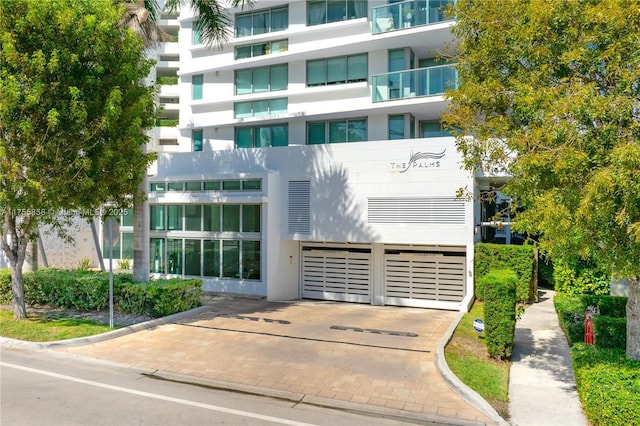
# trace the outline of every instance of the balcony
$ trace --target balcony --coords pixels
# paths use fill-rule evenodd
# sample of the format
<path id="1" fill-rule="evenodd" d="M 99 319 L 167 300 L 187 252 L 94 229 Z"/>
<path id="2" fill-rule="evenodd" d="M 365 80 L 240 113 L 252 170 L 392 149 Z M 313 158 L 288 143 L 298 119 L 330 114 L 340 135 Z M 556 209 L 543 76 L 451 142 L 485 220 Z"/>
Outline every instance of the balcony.
<path id="1" fill-rule="evenodd" d="M 454 65 L 443 65 L 441 66 L 429 67 L 377 75 L 372 77 L 372 88 L 373 102 L 377 102 L 428 96 L 441 95 L 447 90 L 458 88 L 458 73 Z"/>
<path id="2" fill-rule="evenodd" d="M 455 0 L 410 0 L 378 7 L 372 8 L 372 30 L 373 34 L 381 33 L 408 28 L 432 24 L 449 20 L 445 14 L 445 10 L 448 5 L 455 2 Z"/>

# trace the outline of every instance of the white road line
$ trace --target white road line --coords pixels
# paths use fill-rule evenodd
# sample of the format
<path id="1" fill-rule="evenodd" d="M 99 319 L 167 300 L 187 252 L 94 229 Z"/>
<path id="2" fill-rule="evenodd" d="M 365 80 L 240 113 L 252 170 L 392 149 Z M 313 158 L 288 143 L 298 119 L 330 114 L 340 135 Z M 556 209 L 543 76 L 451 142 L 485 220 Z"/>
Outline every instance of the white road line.
<path id="1" fill-rule="evenodd" d="M 28 372 L 47 376 L 69 381 L 88 385 L 111 390 L 159 400 L 167 401 L 190 406 L 246 417 L 253 418 L 286 425 L 297 426 L 314 426 L 312 424 L 264 415 L 207 404 L 146 392 L 102 383 L 65 375 L 4 362 L 0 361 L 0 365 Z"/>

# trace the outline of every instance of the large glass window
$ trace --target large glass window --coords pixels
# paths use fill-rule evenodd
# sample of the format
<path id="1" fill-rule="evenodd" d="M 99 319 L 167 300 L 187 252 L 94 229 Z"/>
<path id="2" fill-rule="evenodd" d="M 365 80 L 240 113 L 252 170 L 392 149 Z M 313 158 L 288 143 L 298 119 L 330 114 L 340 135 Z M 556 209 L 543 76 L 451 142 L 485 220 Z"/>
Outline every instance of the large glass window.
<path id="1" fill-rule="evenodd" d="M 222 207 L 223 225 L 222 232 L 240 232 L 240 205 L 227 204 Z"/>
<path id="2" fill-rule="evenodd" d="M 132 259 L 134 252 L 134 240 L 132 232 L 121 232 L 121 245 L 122 249 L 121 258 L 124 259 Z"/>
<path id="3" fill-rule="evenodd" d="M 215 232 L 219 232 L 221 229 L 221 205 L 217 204 L 211 205 L 204 205 L 204 231 Z"/>
<path id="4" fill-rule="evenodd" d="M 150 205 L 150 230 L 165 230 L 164 216 L 165 218 L 165 205 Z"/>
<path id="5" fill-rule="evenodd" d="M 249 117 L 270 115 L 286 113 L 287 111 L 288 102 L 287 98 L 280 98 L 276 99 L 271 99 L 265 100 L 234 103 L 234 118 L 245 118 Z"/>
<path id="6" fill-rule="evenodd" d="M 150 271 L 153 273 L 164 273 L 164 258 L 165 240 L 162 238 L 151 238 L 150 241 Z"/>
<path id="7" fill-rule="evenodd" d="M 246 204 L 242 206 L 242 232 L 259 232 L 261 231 L 260 227 L 261 219 L 260 215 L 261 213 L 260 205 L 254 205 Z"/>
<path id="8" fill-rule="evenodd" d="M 202 32 L 201 30 L 197 28 L 199 22 L 195 21 L 193 22 L 192 39 L 192 43 L 193 45 L 197 45 L 202 44 L 203 40 L 202 36 Z"/>
<path id="9" fill-rule="evenodd" d="M 203 76 L 204 75 L 201 74 L 192 76 L 192 99 L 195 100 L 201 100 L 203 97 Z"/>
<path id="10" fill-rule="evenodd" d="M 236 15 L 235 23 L 236 33 L 236 37 L 243 37 L 271 32 L 284 30 L 288 28 L 288 7 L 278 8 L 256 11 L 250 13 L 240 14 Z"/>
<path id="11" fill-rule="evenodd" d="M 184 246 L 185 255 L 184 259 L 184 274 L 188 275 L 201 276 L 201 240 L 197 239 L 186 239 Z"/>
<path id="12" fill-rule="evenodd" d="M 288 40 L 284 39 L 284 40 L 269 41 L 245 45 L 236 47 L 234 57 L 236 60 L 272 54 L 273 53 L 284 52 L 288 50 Z"/>
<path id="13" fill-rule="evenodd" d="M 220 240 L 203 240 L 203 276 L 218 277 L 220 276 Z"/>
<path id="14" fill-rule="evenodd" d="M 167 274 L 183 274 L 182 265 L 182 239 L 167 239 Z"/>
<path id="15" fill-rule="evenodd" d="M 307 0 L 307 24 L 309 26 L 360 18 L 367 16 L 367 0 Z"/>
<path id="16" fill-rule="evenodd" d="M 202 229 L 201 221 L 202 221 L 202 205 L 187 204 L 185 207 L 185 230 L 190 231 L 201 231 Z"/>
<path id="17" fill-rule="evenodd" d="M 389 134 L 388 135 L 389 140 L 393 140 L 404 139 L 404 115 L 391 115 L 388 119 Z"/>
<path id="18" fill-rule="evenodd" d="M 240 242 L 236 240 L 222 240 L 222 276 L 226 278 L 239 278 L 240 264 Z"/>
<path id="19" fill-rule="evenodd" d="M 261 260 L 260 251 L 260 241 L 242 241 L 242 264 L 243 262 L 242 278 L 247 279 L 260 279 L 260 264 Z"/>
<path id="20" fill-rule="evenodd" d="M 235 89 L 237 95 L 252 93 L 264 92 L 282 90 L 286 90 L 288 82 L 288 68 L 287 64 L 275 65 L 277 66 L 263 67 L 235 71 Z"/>
<path id="21" fill-rule="evenodd" d="M 363 81 L 367 81 L 368 75 L 368 58 L 367 54 L 356 55 L 307 61 L 307 86 L 311 86 L 340 84 Z"/>
<path id="22" fill-rule="evenodd" d="M 193 130 L 192 133 L 192 148 L 194 152 L 202 151 L 203 147 L 203 130 L 199 129 L 201 130 Z"/>
<path id="23" fill-rule="evenodd" d="M 132 208 L 128 208 L 124 210 L 124 214 L 122 216 L 121 223 L 120 221 L 121 226 L 133 226 L 133 210 Z"/>
<path id="24" fill-rule="evenodd" d="M 443 137 L 451 136 L 451 133 L 443 127 L 440 121 L 420 121 L 420 137 L 424 138 Z"/>
<path id="25" fill-rule="evenodd" d="M 350 119 L 348 120 L 336 120 L 332 121 L 307 123 L 307 144 L 313 144 L 352 142 L 367 141 L 367 119 Z"/>
<path id="26" fill-rule="evenodd" d="M 167 230 L 183 230 L 182 224 L 183 212 L 184 205 L 167 205 Z"/>
<path id="27" fill-rule="evenodd" d="M 288 125 L 283 125 L 264 126 L 248 127 L 242 127 L 236 128 L 236 148 L 243 148 L 274 147 L 288 145 Z"/>

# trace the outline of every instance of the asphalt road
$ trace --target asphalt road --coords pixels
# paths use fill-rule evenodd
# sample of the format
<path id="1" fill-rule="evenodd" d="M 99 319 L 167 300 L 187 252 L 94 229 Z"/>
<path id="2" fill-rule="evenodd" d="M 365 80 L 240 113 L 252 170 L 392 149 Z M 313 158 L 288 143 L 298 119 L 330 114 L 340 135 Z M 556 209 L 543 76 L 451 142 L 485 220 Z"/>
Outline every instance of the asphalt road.
<path id="1" fill-rule="evenodd" d="M 274 399 L 236 393 L 159 380 L 145 376 L 149 371 L 136 370 L 101 361 L 43 350 L 2 349 L 0 356 L 0 424 L 4 426 L 23 425 L 182 425 L 271 425 L 278 424 L 298 426 L 317 425 L 407 425 L 405 421 L 374 417 Z"/>

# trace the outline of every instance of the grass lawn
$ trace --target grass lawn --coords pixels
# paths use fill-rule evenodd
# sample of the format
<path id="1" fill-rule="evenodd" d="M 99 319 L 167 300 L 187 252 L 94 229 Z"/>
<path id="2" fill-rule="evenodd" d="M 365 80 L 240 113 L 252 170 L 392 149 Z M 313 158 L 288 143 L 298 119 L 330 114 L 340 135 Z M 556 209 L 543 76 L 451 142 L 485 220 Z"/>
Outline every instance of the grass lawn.
<path id="1" fill-rule="evenodd" d="M 509 419 L 508 404 L 508 390 L 510 362 L 502 361 L 497 361 L 489 357 L 484 340 L 484 333 L 477 333 L 473 327 L 473 321 L 477 318 L 484 318 L 482 302 L 476 301 L 471 311 L 464 315 L 445 350 L 445 358 L 452 372 L 463 382 L 478 393 L 505 419 Z"/>
<path id="2" fill-rule="evenodd" d="M 0 336 L 34 342 L 41 342 L 61 340 L 83 337 L 104 333 L 110 331 L 109 324 L 99 324 L 87 319 L 73 319 L 62 316 L 64 315 L 53 316 L 37 313 L 28 313 L 28 319 L 14 320 L 12 310 L 0 309 Z"/>

